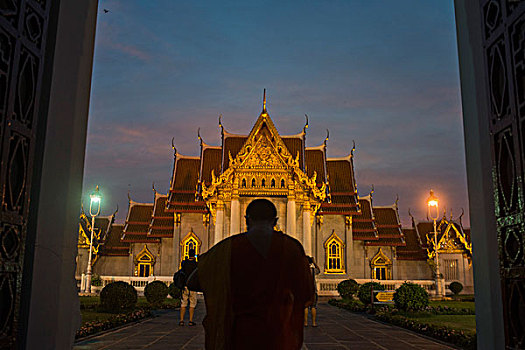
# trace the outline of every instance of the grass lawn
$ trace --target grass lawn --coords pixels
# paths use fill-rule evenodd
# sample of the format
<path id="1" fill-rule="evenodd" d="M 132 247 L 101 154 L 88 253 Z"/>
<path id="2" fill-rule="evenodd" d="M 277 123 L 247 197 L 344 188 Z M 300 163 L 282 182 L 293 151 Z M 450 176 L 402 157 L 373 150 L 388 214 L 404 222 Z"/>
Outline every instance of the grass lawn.
<path id="1" fill-rule="evenodd" d="M 445 326 L 457 330 L 461 330 L 473 334 L 476 332 L 476 326 L 475 315 L 410 315 L 408 314 L 404 316 L 419 322 L 430 324 L 438 326 Z"/>
<path id="2" fill-rule="evenodd" d="M 464 308 L 469 309 L 473 311 L 475 311 L 475 302 L 465 301 L 449 300 L 451 301 L 444 300 L 446 301 L 430 301 L 430 306 L 436 306 L 434 307 L 441 306 L 446 306 L 452 308 L 456 308 L 460 309 Z"/>

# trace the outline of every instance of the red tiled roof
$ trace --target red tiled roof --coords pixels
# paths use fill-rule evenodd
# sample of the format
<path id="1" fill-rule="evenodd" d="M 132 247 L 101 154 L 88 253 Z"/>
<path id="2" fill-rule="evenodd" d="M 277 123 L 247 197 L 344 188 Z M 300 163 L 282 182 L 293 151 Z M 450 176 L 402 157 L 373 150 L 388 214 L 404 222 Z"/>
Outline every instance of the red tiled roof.
<path id="1" fill-rule="evenodd" d="M 228 135 L 224 137 L 224 141 L 222 158 L 223 170 L 224 172 L 229 166 L 229 154 L 231 154 L 233 160 L 234 159 L 246 141 L 248 136 L 237 135 L 233 136 Z"/>
<path id="2" fill-rule="evenodd" d="M 167 196 L 157 195 L 153 212 L 153 217 L 149 228 L 148 237 L 173 237 L 174 229 L 173 225 L 174 223 L 174 216 L 172 212 L 166 212 L 166 208 Z"/>
<path id="3" fill-rule="evenodd" d="M 220 147 L 208 147 L 203 150 L 201 166 L 201 177 L 202 181 L 208 186 L 211 182 L 211 173 L 213 169 L 215 176 L 219 176 L 221 172 L 222 150 Z"/>
<path id="4" fill-rule="evenodd" d="M 372 214 L 372 208 L 370 200 L 367 198 L 360 198 L 359 201 L 361 211 L 359 215 L 353 216 L 352 221 L 352 228 L 353 240 L 378 240 L 378 235 L 374 220 Z"/>
<path id="5" fill-rule="evenodd" d="M 396 208 L 392 207 L 373 207 L 373 212 L 377 229 L 378 230 L 379 240 L 376 241 L 366 242 L 366 245 L 375 246 L 404 246 L 405 244 L 404 237 L 401 228 Z"/>
<path id="6" fill-rule="evenodd" d="M 204 202 L 196 202 L 195 199 L 196 189 L 199 177 L 201 165 L 201 158 L 178 156 L 175 162 L 172 184 L 168 198 L 167 211 L 170 212 L 205 212 L 206 208 Z"/>
<path id="7" fill-rule="evenodd" d="M 426 250 L 422 246 L 417 232 L 415 228 L 406 228 L 402 229 L 405 239 L 406 245 L 397 247 L 396 251 L 397 255 L 397 259 L 402 260 L 427 260 L 427 255 Z"/>
<path id="8" fill-rule="evenodd" d="M 123 233 L 124 225 L 118 225 L 114 224 L 106 236 L 103 244 L 100 249 L 101 249 L 100 255 L 111 256 L 129 256 L 129 243 L 121 241 L 121 237 Z"/>
<path id="9" fill-rule="evenodd" d="M 324 151 L 319 148 L 314 149 L 306 149 L 305 153 L 306 163 L 306 172 L 309 177 L 312 177 L 315 171 L 317 173 L 317 177 L 316 182 L 319 187 L 325 182 L 325 167 L 326 165 Z"/>
<path id="10" fill-rule="evenodd" d="M 123 235 L 121 239 L 124 242 L 158 242 L 159 240 L 155 238 L 148 238 L 147 235 L 152 217 L 153 209 L 153 203 L 137 203 L 131 202 L 123 232 Z"/>
<path id="11" fill-rule="evenodd" d="M 330 188 L 331 203 L 323 203 L 321 206 L 321 214 L 340 214 L 344 215 L 355 214 L 359 212 L 359 204 L 355 188 L 353 170 L 353 166 L 350 159 L 330 160 L 326 161 Z"/>
<path id="12" fill-rule="evenodd" d="M 282 139 L 292 157 L 295 159 L 298 153 L 299 155 L 299 167 L 302 169 L 304 165 L 303 152 L 303 140 L 301 137 L 297 136 L 283 136 Z"/>

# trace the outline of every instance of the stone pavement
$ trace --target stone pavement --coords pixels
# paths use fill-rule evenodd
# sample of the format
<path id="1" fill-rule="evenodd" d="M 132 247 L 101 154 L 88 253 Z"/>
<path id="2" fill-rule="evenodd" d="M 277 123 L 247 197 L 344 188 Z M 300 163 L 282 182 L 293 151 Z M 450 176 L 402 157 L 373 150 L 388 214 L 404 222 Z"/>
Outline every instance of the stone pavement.
<path id="1" fill-rule="evenodd" d="M 453 348 L 397 327 L 375 322 L 366 317 L 343 310 L 327 304 L 318 304 L 318 327 L 314 328 L 310 326 L 305 329 L 305 342 L 303 349 L 315 350 L 320 349 L 334 350 L 341 349 L 357 349 L 361 350 L 376 349 L 419 349 L 432 350 Z M 204 314 L 204 306 L 201 300 L 197 307 L 194 320 L 198 323 L 193 327 L 186 326 L 182 327 L 178 326 L 179 315 L 178 311 L 163 313 L 158 317 L 112 331 L 75 344 L 74 350 L 115 349 L 204 349 L 204 332 L 201 324 Z"/>

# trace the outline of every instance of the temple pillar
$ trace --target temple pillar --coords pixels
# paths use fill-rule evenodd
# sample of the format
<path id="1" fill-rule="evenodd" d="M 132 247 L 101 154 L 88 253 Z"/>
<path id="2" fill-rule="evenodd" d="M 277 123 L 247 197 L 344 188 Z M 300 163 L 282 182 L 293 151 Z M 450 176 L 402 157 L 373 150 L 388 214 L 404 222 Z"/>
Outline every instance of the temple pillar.
<path id="1" fill-rule="evenodd" d="M 310 210 L 310 203 L 306 202 L 303 209 L 303 244 L 306 255 L 311 256 L 312 256 L 312 237 L 310 215 L 311 215 Z"/>
<path id="2" fill-rule="evenodd" d="M 239 199 L 237 196 L 236 198 L 232 198 L 231 203 L 231 209 L 230 228 L 230 235 L 240 233 L 240 206 Z"/>
<path id="3" fill-rule="evenodd" d="M 216 244 L 222 240 L 223 238 L 224 216 L 224 204 L 221 200 L 217 202 L 216 216 L 215 229 L 214 240 L 214 244 Z"/>
<path id="4" fill-rule="evenodd" d="M 288 198 L 287 207 L 287 228 L 286 233 L 292 237 L 297 238 L 296 231 L 296 204 L 295 199 L 294 197 Z"/>

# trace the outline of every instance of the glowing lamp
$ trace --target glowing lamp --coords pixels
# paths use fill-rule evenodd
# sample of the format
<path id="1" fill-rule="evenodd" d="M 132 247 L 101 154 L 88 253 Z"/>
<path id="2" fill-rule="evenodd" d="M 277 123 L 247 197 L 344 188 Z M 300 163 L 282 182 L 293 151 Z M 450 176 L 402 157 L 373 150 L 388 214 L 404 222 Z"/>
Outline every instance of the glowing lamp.
<path id="1" fill-rule="evenodd" d="M 435 221 L 438 217 L 439 210 L 438 207 L 438 199 L 434 194 L 433 190 L 430 190 L 430 195 L 427 200 L 429 217 L 430 216 Z"/>

